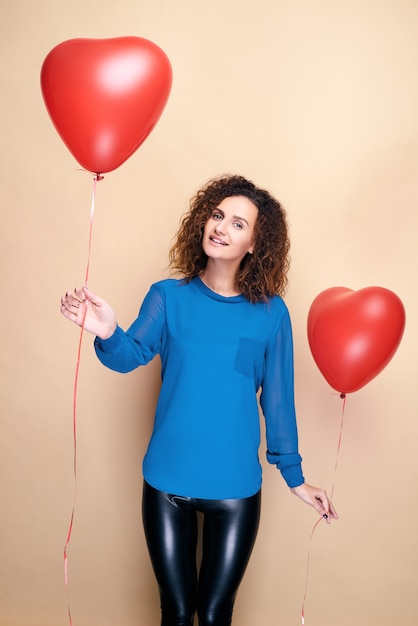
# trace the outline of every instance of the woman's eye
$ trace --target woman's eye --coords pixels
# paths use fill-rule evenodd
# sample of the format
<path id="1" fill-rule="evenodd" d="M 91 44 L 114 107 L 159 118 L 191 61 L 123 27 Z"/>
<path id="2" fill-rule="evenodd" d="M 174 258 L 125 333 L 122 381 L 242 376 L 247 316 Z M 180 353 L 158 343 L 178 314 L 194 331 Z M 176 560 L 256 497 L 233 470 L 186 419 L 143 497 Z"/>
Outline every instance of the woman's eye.
<path id="1" fill-rule="evenodd" d="M 241 222 L 237 222 L 236 221 L 235 226 L 238 229 L 242 229 L 243 227 L 242 223 Z"/>
<path id="2" fill-rule="evenodd" d="M 215 213 L 212 215 L 213 219 L 217 220 L 221 220 L 222 218 L 221 214 L 217 213 Z"/>

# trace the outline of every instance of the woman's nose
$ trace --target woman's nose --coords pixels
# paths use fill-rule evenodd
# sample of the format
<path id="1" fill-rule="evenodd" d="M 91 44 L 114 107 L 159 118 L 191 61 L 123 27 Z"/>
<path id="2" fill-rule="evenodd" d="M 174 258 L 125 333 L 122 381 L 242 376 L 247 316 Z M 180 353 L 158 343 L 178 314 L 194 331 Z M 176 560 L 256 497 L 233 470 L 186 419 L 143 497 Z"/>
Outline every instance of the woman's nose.
<path id="1" fill-rule="evenodd" d="M 215 228 L 215 232 L 219 234 L 224 234 L 224 220 L 217 222 Z"/>

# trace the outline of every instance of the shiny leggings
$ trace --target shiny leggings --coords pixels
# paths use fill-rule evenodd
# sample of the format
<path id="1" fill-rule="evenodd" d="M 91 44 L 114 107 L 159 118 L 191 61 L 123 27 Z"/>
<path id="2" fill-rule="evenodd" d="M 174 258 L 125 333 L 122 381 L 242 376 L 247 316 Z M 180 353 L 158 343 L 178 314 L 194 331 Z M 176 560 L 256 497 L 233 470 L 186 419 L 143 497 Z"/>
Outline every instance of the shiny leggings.
<path id="1" fill-rule="evenodd" d="M 143 518 L 145 534 L 152 563 L 160 591 L 162 617 L 161 626 L 192 626 L 195 612 L 197 611 L 200 626 L 230 626 L 234 601 L 254 544 L 259 524 L 261 497 L 261 492 L 245 499 L 209 500 L 181 497 L 158 491 L 145 482 L 143 494 Z M 197 511 L 203 514 L 202 560 L 199 575 L 196 564 L 197 532 Z"/>

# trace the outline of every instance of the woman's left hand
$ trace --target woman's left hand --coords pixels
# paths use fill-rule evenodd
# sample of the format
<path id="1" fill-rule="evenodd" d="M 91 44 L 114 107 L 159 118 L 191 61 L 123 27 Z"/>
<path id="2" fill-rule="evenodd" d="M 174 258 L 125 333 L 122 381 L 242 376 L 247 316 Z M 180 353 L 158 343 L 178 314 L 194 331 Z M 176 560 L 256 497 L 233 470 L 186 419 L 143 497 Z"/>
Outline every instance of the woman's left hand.
<path id="1" fill-rule="evenodd" d="M 338 519 L 338 515 L 330 499 L 329 499 L 325 490 L 320 488 L 315 487 L 306 483 L 304 483 L 296 487 L 290 489 L 291 492 L 299 497 L 304 502 L 312 506 L 326 521 L 329 525 L 332 519 Z"/>

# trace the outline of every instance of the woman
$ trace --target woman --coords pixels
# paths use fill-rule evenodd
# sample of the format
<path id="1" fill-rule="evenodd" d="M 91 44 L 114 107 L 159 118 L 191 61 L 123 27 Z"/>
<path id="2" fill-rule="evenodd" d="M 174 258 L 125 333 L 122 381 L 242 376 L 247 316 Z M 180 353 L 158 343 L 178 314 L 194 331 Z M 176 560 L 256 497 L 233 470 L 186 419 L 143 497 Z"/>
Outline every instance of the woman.
<path id="1" fill-rule="evenodd" d="M 234 600 L 254 544 L 259 523 L 261 492 L 261 468 L 257 454 L 260 441 L 257 393 L 266 423 L 267 459 L 278 468 L 291 491 L 312 507 L 329 522 L 338 516 L 325 491 L 306 483 L 302 474 L 294 406 L 292 333 L 288 311 L 282 299 L 286 287 L 289 262 L 289 243 L 284 208 L 268 193 L 241 176 L 227 176 L 209 181 L 191 200 L 189 212 L 184 216 L 169 258 L 172 270 L 181 274 L 181 279 L 169 278 L 151 286 L 138 316 L 126 333 L 117 324 L 115 314 L 108 304 L 85 287 L 63 296 L 60 307 L 64 316 L 96 335 L 95 350 L 103 365 L 123 373 L 149 362 L 158 353 L 162 361 L 162 383 L 151 439 L 143 463 L 143 518 L 146 538 L 161 597 L 162 626 L 191 626 L 196 610 L 200 626 L 230 626 Z M 202 561 L 199 574 L 196 570 L 197 511 L 204 515 Z"/>

